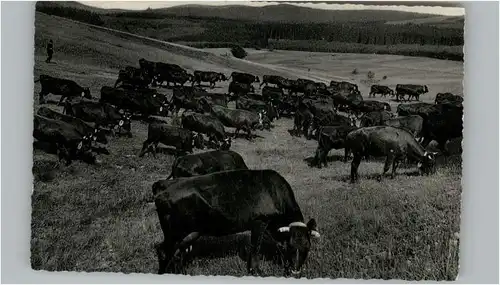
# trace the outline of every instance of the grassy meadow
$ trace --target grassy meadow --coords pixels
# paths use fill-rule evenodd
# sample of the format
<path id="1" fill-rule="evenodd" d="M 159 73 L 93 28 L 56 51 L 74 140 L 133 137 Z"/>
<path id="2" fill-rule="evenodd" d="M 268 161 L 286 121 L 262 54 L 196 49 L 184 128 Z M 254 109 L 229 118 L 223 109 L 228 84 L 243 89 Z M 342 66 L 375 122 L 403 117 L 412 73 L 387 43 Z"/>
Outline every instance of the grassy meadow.
<path id="1" fill-rule="evenodd" d="M 440 159 L 437 174 L 430 176 L 417 176 L 415 166 L 402 167 L 394 181 L 388 178 L 379 182 L 373 177 L 382 171 L 383 161 L 363 161 L 360 167 L 360 182 L 354 185 L 347 182 L 351 164 L 339 161 L 344 151 L 331 151 L 329 167 L 320 169 L 310 168 L 307 162 L 314 154 L 317 142 L 290 136 L 287 130 L 293 127 L 292 119 L 279 119 L 272 131 L 257 132 L 261 137 L 250 143 L 242 138 L 233 141 L 232 150 L 240 153 L 250 168 L 264 168 L 276 170 L 289 182 L 305 217 L 315 217 L 322 237 L 314 243 L 304 270 L 304 278 L 343 278 L 428 280 L 454 280 L 458 273 L 459 233 L 461 198 L 461 161 L 446 164 Z M 155 159 L 149 155 L 142 158 L 136 157 L 147 135 L 147 123 L 133 121 L 133 138 L 113 138 L 108 147 L 111 155 L 101 157 L 103 164 L 98 167 L 75 161 L 70 167 L 56 166 L 57 157 L 35 150 L 33 156 L 34 191 L 32 197 L 32 215 L 31 266 L 37 270 L 62 271 L 94 271 L 156 274 L 158 267 L 153 245 L 163 239 L 154 205 L 150 203 L 153 183 L 169 175 L 173 157 L 162 153 Z M 350 54 L 334 56 L 330 54 L 283 51 L 250 52 L 246 60 L 221 57 L 212 51 L 198 52 L 156 45 L 37 12 L 36 19 L 34 79 L 43 74 L 71 79 L 85 87 L 90 87 L 92 96 L 98 99 L 100 87 L 114 84 L 119 69 L 127 65 L 138 65 L 139 58 L 180 64 L 191 71 L 195 69 L 212 70 L 228 73 L 237 70 L 258 74 L 279 74 L 291 77 L 307 76 L 325 81 L 337 77 L 345 77 L 358 83 L 365 98 L 369 85 L 362 83 L 369 69 L 379 78 L 385 74 L 390 86 L 401 80 L 429 85 L 430 93 L 421 99 L 430 103 L 437 92 L 448 90 L 462 93 L 463 65 L 459 62 L 412 57 Z M 248 237 L 243 234 L 222 239 L 203 238 L 193 247 L 198 256 L 187 269 L 189 274 L 244 276 L 246 265 L 235 252 Z M 50 37 L 55 41 L 54 63 L 45 64 L 44 44 Z M 265 276 L 282 276 L 282 268 L 264 260 L 262 267 Z M 35 113 L 41 84 L 35 83 L 33 96 Z M 226 92 L 228 82 L 218 83 L 213 92 Z M 357 76 L 350 73 L 355 67 L 361 71 Z M 162 88 L 160 92 L 170 95 L 172 90 Z M 61 107 L 50 106 L 61 112 Z M 51 100 L 60 98 L 50 95 Z"/>

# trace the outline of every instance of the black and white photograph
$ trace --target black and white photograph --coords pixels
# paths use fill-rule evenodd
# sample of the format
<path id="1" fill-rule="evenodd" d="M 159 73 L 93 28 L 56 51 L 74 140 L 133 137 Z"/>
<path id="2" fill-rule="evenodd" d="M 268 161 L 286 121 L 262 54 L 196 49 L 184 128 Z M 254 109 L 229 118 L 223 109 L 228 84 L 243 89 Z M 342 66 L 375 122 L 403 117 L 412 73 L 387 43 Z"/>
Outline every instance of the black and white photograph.
<path id="1" fill-rule="evenodd" d="M 458 277 L 460 262 L 462 187 L 462 142 L 464 126 L 464 21 L 466 10 L 457 2 L 391 2 L 167 1 L 40 1 L 35 3 L 33 87 L 33 187 L 31 195 L 31 269 L 47 271 L 142 273 L 162 276 L 166 283 L 172 275 L 301 278 L 453 281 Z"/>

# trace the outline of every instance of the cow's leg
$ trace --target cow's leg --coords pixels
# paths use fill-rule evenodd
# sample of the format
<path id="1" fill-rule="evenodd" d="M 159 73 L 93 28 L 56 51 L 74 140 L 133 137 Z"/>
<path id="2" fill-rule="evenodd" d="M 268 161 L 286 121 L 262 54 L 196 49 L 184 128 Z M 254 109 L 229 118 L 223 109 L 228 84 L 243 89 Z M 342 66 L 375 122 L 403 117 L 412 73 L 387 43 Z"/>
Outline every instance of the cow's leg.
<path id="1" fill-rule="evenodd" d="M 311 163 L 311 166 L 318 166 L 316 167 L 321 168 L 321 155 L 322 151 L 320 147 L 318 146 L 315 153 L 315 157 L 313 159 Z"/>
<path id="2" fill-rule="evenodd" d="M 40 93 L 39 94 L 39 104 L 41 104 L 45 103 L 44 96 L 48 95 L 49 93 L 43 90 L 43 86 L 42 89 Z"/>
<path id="3" fill-rule="evenodd" d="M 392 167 L 391 179 L 394 179 L 396 175 L 396 171 L 398 166 L 399 166 L 400 160 L 399 156 L 398 158 L 394 158 L 393 160 Z"/>
<path id="4" fill-rule="evenodd" d="M 234 138 L 238 138 L 237 137 L 238 134 L 240 129 L 238 126 L 235 130 L 234 134 Z"/>
<path id="5" fill-rule="evenodd" d="M 63 100 L 67 97 L 65 95 L 61 95 L 60 99 L 58 103 L 58 106 L 62 106 L 62 104 Z"/>
<path id="6" fill-rule="evenodd" d="M 350 153 L 350 149 L 347 147 L 345 147 L 344 162 L 347 162 L 349 158 Z"/>
<path id="7" fill-rule="evenodd" d="M 378 177 L 378 180 L 381 181 L 386 172 L 389 171 L 390 168 L 393 163 L 394 159 L 394 155 L 392 149 L 391 151 L 387 156 L 384 166 L 382 174 Z"/>
<path id="8" fill-rule="evenodd" d="M 256 274 L 259 270 L 259 265 L 260 261 L 259 254 L 263 236 L 269 223 L 260 220 L 256 220 L 253 224 L 251 231 L 251 242 L 250 253 L 248 257 L 247 265 L 247 269 L 249 274 Z"/>
<path id="9" fill-rule="evenodd" d="M 353 160 L 351 163 L 351 183 L 355 183 L 355 182 L 358 178 L 358 168 L 361 161 L 362 155 L 360 154 L 355 153 L 354 156 Z"/>

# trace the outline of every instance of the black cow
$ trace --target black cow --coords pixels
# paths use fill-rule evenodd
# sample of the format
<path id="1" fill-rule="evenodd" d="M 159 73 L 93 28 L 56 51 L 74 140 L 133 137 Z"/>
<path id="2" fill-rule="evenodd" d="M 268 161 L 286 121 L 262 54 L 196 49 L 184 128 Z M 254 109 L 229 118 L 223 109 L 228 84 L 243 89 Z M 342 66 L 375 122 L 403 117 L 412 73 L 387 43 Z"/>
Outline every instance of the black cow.
<path id="1" fill-rule="evenodd" d="M 35 82 L 40 82 L 41 86 L 41 90 L 39 94 L 39 104 L 45 103 L 44 96 L 49 95 L 47 94 L 61 95 L 59 103 L 60 105 L 65 98 L 83 97 L 88 99 L 92 99 L 89 88 L 82 87 L 75 82 L 71 80 L 58 78 L 47 75 L 42 74 Z"/>
<path id="2" fill-rule="evenodd" d="M 318 116 L 314 116 L 310 123 L 306 138 L 309 139 L 318 138 L 317 133 L 318 129 L 323 126 L 355 126 L 355 122 L 354 118 L 350 118 L 339 114 L 327 113 Z"/>
<path id="3" fill-rule="evenodd" d="M 400 128 L 406 130 L 416 138 L 421 136 L 423 127 L 423 123 L 424 121 L 422 117 L 418 115 L 408 115 L 410 116 L 405 116 L 389 119 L 383 121 L 382 125 L 390 126 Z"/>
<path id="4" fill-rule="evenodd" d="M 142 69 L 136 68 L 131 66 L 127 66 L 126 68 L 119 71 L 118 78 L 114 85 L 115 88 L 121 84 L 121 87 L 134 89 L 141 88 L 147 88 L 150 83 L 152 82 L 152 78 L 148 72 Z"/>
<path id="5" fill-rule="evenodd" d="M 206 93 L 204 89 L 201 89 L 197 87 L 173 87 L 173 94 L 171 100 L 169 104 L 171 109 L 175 109 L 175 114 L 177 114 L 180 109 L 183 108 L 187 110 L 191 110 L 197 112 L 203 112 L 200 105 L 199 98 L 196 98 L 196 94 L 201 92 Z"/>
<path id="6" fill-rule="evenodd" d="M 260 87 L 265 84 L 266 86 L 269 84 L 273 84 L 277 86 L 275 87 L 282 87 L 282 85 L 286 79 L 284 77 L 275 75 L 263 75 L 263 79 L 261 85 L 260 83 Z"/>
<path id="7" fill-rule="evenodd" d="M 40 107 L 37 112 L 37 115 L 45 117 L 49 119 L 58 120 L 71 124 L 78 131 L 83 138 L 83 136 L 92 137 L 97 142 L 103 144 L 107 144 L 108 142 L 107 138 L 105 134 L 104 130 L 101 129 L 91 125 L 78 118 L 63 114 L 53 110 L 47 107 Z"/>
<path id="8" fill-rule="evenodd" d="M 251 275 L 259 270 L 259 253 L 262 238 L 267 233 L 271 235 L 277 243 L 284 244 L 285 275 L 291 273 L 298 276 L 309 252 L 311 244 L 310 238 L 320 236 L 316 229 L 316 221 L 312 218 L 306 225 L 302 213 L 290 185 L 280 174 L 273 170 L 232 170 L 185 178 L 170 180 L 161 180 L 154 183 L 152 187 L 156 207 L 164 237 L 163 242 L 155 246 L 159 260 L 159 274 L 167 273 L 179 273 L 177 258 L 185 252 L 200 236 L 225 236 L 251 230 L 251 248 L 247 264 L 247 270 Z"/>
<path id="9" fill-rule="evenodd" d="M 199 105 L 200 105 L 202 109 L 206 104 L 213 105 L 217 105 L 225 107 L 227 107 L 228 101 L 227 95 L 226 94 L 218 93 L 210 93 L 200 92 L 195 94 L 195 98 L 199 100 Z M 204 109 L 205 112 L 209 111 L 209 109 Z"/>
<path id="10" fill-rule="evenodd" d="M 275 87 L 265 86 L 262 90 L 262 97 L 267 101 L 279 100 L 284 97 L 284 93 L 282 89 L 279 87 Z"/>
<path id="11" fill-rule="evenodd" d="M 421 95 L 429 92 L 427 85 L 404 84 L 403 84 L 397 84 L 396 87 L 396 99 L 399 100 L 404 100 L 404 96 L 407 95 L 408 97 L 408 102 L 412 97 L 415 98 L 418 102 L 420 94 Z"/>
<path id="12" fill-rule="evenodd" d="M 131 113 L 140 113 L 142 116 L 147 117 L 153 115 L 168 116 L 168 101 L 156 93 L 156 90 L 152 89 L 138 90 L 126 90 L 103 86 L 101 89 L 100 103 L 108 103 L 117 107 L 117 108 L 125 110 Z"/>
<path id="13" fill-rule="evenodd" d="M 390 107 L 389 103 L 369 100 L 365 100 L 361 101 L 351 102 L 349 106 L 350 110 L 355 114 L 360 115 L 358 114 L 365 113 L 379 111 L 391 111 L 391 107 Z"/>
<path id="14" fill-rule="evenodd" d="M 345 81 L 338 82 L 332 80 L 330 83 L 330 87 L 334 89 L 332 90 L 339 91 L 344 91 L 348 93 L 353 93 L 360 94 L 358 86 L 356 84 Z"/>
<path id="15" fill-rule="evenodd" d="M 308 131 L 314 117 L 313 113 L 312 113 L 308 107 L 303 104 L 300 104 L 297 110 L 294 115 L 294 126 L 290 134 L 293 136 L 300 136 L 302 133 L 305 137 L 309 137 Z"/>
<path id="16" fill-rule="evenodd" d="M 109 104 L 96 102 L 89 102 L 81 101 L 83 102 L 74 103 L 66 102 L 64 109 L 65 114 L 79 118 L 87 122 L 92 122 L 96 123 L 96 126 L 104 126 L 111 127 L 113 131 L 117 128 L 119 132 L 123 129 L 129 137 L 132 137 L 131 128 L 131 115 L 121 114 L 116 108 Z"/>
<path id="17" fill-rule="evenodd" d="M 378 94 L 381 94 L 381 97 L 385 97 L 388 95 L 394 96 L 394 90 L 390 89 L 388 86 L 376 85 L 372 85 L 370 89 L 370 92 L 368 97 L 374 97 Z"/>
<path id="18" fill-rule="evenodd" d="M 433 111 L 429 112 L 426 118 L 424 118 L 422 133 L 423 138 L 422 145 L 425 147 L 433 140 L 437 141 L 441 152 L 446 153 L 445 145 L 447 141 L 462 136 L 463 128 L 463 107 L 449 104 L 438 104 L 434 106 Z"/>
<path id="19" fill-rule="evenodd" d="M 202 135 L 185 129 L 172 126 L 165 123 L 155 122 L 149 124 L 148 129 L 148 138 L 144 141 L 143 146 L 139 154 L 139 157 L 143 157 L 147 152 L 152 152 L 154 157 L 156 157 L 156 152 L 158 144 L 161 143 L 168 146 L 174 146 L 179 153 L 186 153 L 184 152 L 192 153 L 194 148 L 204 149 L 204 140 Z"/>
<path id="20" fill-rule="evenodd" d="M 247 132 L 247 138 L 251 141 L 252 137 L 251 131 L 257 129 L 270 129 L 270 125 L 265 124 L 264 119 L 262 113 L 258 114 L 248 111 L 239 109 L 235 110 L 226 108 L 219 106 L 212 106 L 211 113 L 215 116 L 227 127 L 232 127 L 236 129 L 234 135 L 236 137 L 240 129 Z"/>
<path id="21" fill-rule="evenodd" d="M 399 104 L 397 108 L 397 112 L 399 116 L 415 115 L 419 115 L 423 118 L 425 119 L 426 118 L 428 113 L 432 112 L 435 108 L 434 104 L 419 102 L 420 103 L 406 104 Z"/>
<path id="22" fill-rule="evenodd" d="M 183 128 L 199 133 L 203 133 L 209 138 L 209 142 L 213 142 L 217 143 L 219 149 L 226 150 L 230 149 L 231 143 L 231 138 L 226 134 L 223 123 L 216 117 L 210 115 L 195 113 L 182 113 L 182 124 Z"/>
<path id="23" fill-rule="evenodd" d="M 244 169 L 248 169 L 248 168 L 243 159 L 238 153 L 228 150 L 216 150 L 196 154 L 192 154 L 176 158 L 173 164 L 171 173 L 166 179 L 174 178 L 198 176 L 221 171 Z"/>
<path id="24" fill-rule="evenodd" d="M 189 73 L 173 70 L 169 70 L 171 71 L 165 71 L 159 74 L 155 77 L 155 86 L 162 86 L 163 82 L 167 81 L 167 87 L 170 87 L 170 83 L 173 83 L 174 86 L 181 85 L 179 86 L 184 86 L 185 83 L 189 81 L 194 82 L 194 78 L 193 75 L 187 74 Z"/>
<path id="25" fill-rule="evenodd" d="M 451 93 L 438 93 L 435 98 L 435 104 L 450 104 L 454 105 L 459 106 L 463 104 L 463 97 L 459 96 L 460 95 L 455 95 Z"/>
<path id="26" fill-rule="evenodd" d="M 155 79 L 153 82 L 153 86 L 156 86 L 159 82 L 160 84 L 164 81 L 183 83 L 193 78 L 187 74 L 187 71 L 178 65 L 160 62 L 156 62 L 154 65 L 153 74 Z"/>
<path id="27" fill-rule="evenodd" d="M 55 146 L 59 161 L 66 159 L 66 165 L 70 165 L 73 160 L 79 160 L 92 164 L 97 162 L 96 157 L 91 154 L 91 143 L 93 139 L 93 133 L 89 136 L 81 134 L 77 128 L 71 124 L 60 120 L 51 119 L 38 115 L 34 115 L 34 122 L 33 137 L 41 144 L 47 144 L 50 146 Z"/>
<path id="28" fill-rule="evenodd" d="M 255 82 L 259 83 L 260 82 L 259 77 L 248 73 L 232 72 L 230 76 L 231 79 L 232 77 L 232 82 L 243 83 L 251 85 L 251 84 Z"/>
<path id="29" fill-rule="evenodd" d="M 272 102 L 268 103 L 262 101 L 250 99 L 242 97 L 237 99 L 236 103 L 236 107 L 237 109 L 241 109 L 249 111 L 256 113 L 262 113 L 263 116 L 267 116 L 267 118 L 271 121 L 272 121 L 278 117 L 278 114 Z"/>
<path id="30" fill-rule="evenodd" d="M 384 122 L 394 117 L 395 116 L 391 113 L 387 111 L 372 111 L 374 112 L 369 112 L 364 114 L 360 119 L 360 123 L 359 126 L 361 127 L 380 126 L 384 125 Z"/>
<path id="31" fill-rule="evenodd" d="M 245 83 L 236 82 L 232 81 L 229 85 L 228 89 L 228 93 L 229 95 L 234 94 L 237 98 L 237 96 L 244 95 L 251 92 L 255 92 L 255 89 L 251 84 Z"/>
<path id="32" fill-rule="evenodd" d="M 321 127 L 318 131 L 318 145 L 315 156 L 311 164 L 312 166 L 316 165 L 319 169 L 323 163 L 326 168 L 327 166 L 327 155 L 331 149 L 341 149 L 345 147 L 345 140 L 348 134 L 352 131 L 358 128 L 354 126 L 342 125 L 339 126 L 325 126 Z M 346 163 L 348 159 L 348 152 L 346 148 L 344 160 Z"/>
<path id="33" fill-rule="evenodd" d="M 351 182 L 354 183 L 358 178 L 358 168 L 362 158 L 371 156 L 378 157 L 386 157 L 384 168 L 382 173 L 379 177 L 379 181 L 385 173 L 389 170 L 392 163 L 392 172 L 391 177 L 394 178 L 396 174 L 396 170 L 400 162 L 406 158 L 412 160 L 419 161 L 418 169 L 427 174 L 431 173 L 435 171 L 435 153 L 428 153 L 415 139 L 410 133 L 402 129 L 388 126 L 376 126 L 363 128 L 350 132 L 346 138 L 345 145 L 346 151 L 352 152 L 354 157 L 351 166 Z"/>
<path id="34" fill-rule="evenodd" d="M 194 81 L 193 79 L 192 84 L 193 86 L 196 82 L 199 86 L 201 86 L 201 82 L 209 82 L 210 84 L 210 88 L 214 88 L 215 87 L 215 83 L 219 81 L 225 81 L 227 80 L 226 76 L 222 73 L 219 73 L 211 71 L 201 71 L 197 70 L 195 71 L 194 72 Z"/>

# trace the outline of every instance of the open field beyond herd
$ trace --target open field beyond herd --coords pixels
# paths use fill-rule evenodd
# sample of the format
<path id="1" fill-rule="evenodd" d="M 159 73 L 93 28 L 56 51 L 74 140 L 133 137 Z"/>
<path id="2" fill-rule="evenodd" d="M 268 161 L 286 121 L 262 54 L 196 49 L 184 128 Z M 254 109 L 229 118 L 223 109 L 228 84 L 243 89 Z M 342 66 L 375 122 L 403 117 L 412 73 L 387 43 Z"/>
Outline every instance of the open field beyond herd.
<path id="1" fill-rule="evenodd" d="M 373 177 L 383 169 L 383 160 L 362 161 L 359 169 L 360 182 L 349 184 L 350 163 L 340 161 L 344 150 L 332 150 L 329 155 L 329 166 L 321 169 L 309 167 L 308 162 L 314 155 L 318 142 L 300 137 L 292 137 L 287 131 L 293 127 L 293 119 L 282 118 L 272 123 L 276 126 L 270 131 L 256 131 L 257 137 L 252 143 L 240 137 L 232 141 L 231 150 L 239 152 L 250 169 L 272 169 L 280 173 L 291 185 L 305 218 L 316 218 L 321 238 L 314 242 L 303 271 L 306 278 L 361 278 L 454 280 L 458 272 L 459 232 L 461 188 L 461 159 L 438 160 L 437 174 L 429 176 L 417 175 L 416 166 L 401 166 L 397 178 L 378 181 Z M 152 199 L 152 183 L 169 176 L 174 156 L 160 153 L 156 159 L 149 154 L 139 159 L 138 154 L 147 135 L 148 123 L 132 121 L 133 138 L 113 137 L 108 146 L 111 155 L 101 155 L 102 165 L 90 165 L 77 161 L 69 166 L 57 166 L 57 156 L 35 150 L 33 158 L 34 190 L 32 197 L 32 221 L 31 262 L 34 269 L 64 271 L 94 271 L 140 273 L 157 273 L 158 263 L 153 245 L 164 239 Z M 43 74 L 74 80 L 83 87 L 90 87 L 92 97 L 98 98 L 102 86 L 113 86 L 119 70 L 127 65 L 137 66 L 140 58 L 178 64 L 189 71 L 206 70 L 222 72 L 228 76 L 233 71 L 249 72 L 256 75 L 273 74 L 295 79 L 300 77 L 328 83 L 331 79 L 343 79 L 357 83 L 364 98 L 368 96 L 370 85 L 376 82 L 393 88 L 398 83 L 426 84 L 431 92 L 419 97 L 422 102 L 433 102 L 436 94 L 442 92 L 462 93 L 463 63 L 425 58 L 385 55 L 316 53 L 292 51 L 253 51 L 243 60 L 221 55 L 229 52 L 225 49 L 197 50 L 180 46 L 171 46 L 93 28 L 57 17 L 36 13 L 34 80 Z M 188 274 L 242 276 L 246 274 L 246 262 L 236 254 L 242 243 L 247 241 L 248 235 L 238 235 L 221 239 L 203 238 L 194 247 L 196 258 L 187 268 Z M 263 260 L 261 266 L 265 276 L 282 276 L 282 267 Z M 54 63 L 45 63 L 44 45 L 49 38 L 54 40 Z M 228 84 L 220 81 L 210 92 L 227 92 Z M 39 83 L 34 83 L 34 111 L 38 109 Z M 172 90 L 159 87 L 159 92 L 171 96 Z M 397 104 L 389 98 L 378 99 L 389 102 L 395 111 Z M 62 111 L 62 107 L 50 104 L 51 109 Z M 367 71 L 376 75 L 368 82 Z M 59 100 L 59 96 L 48 95 L 49 100 Z"/>

